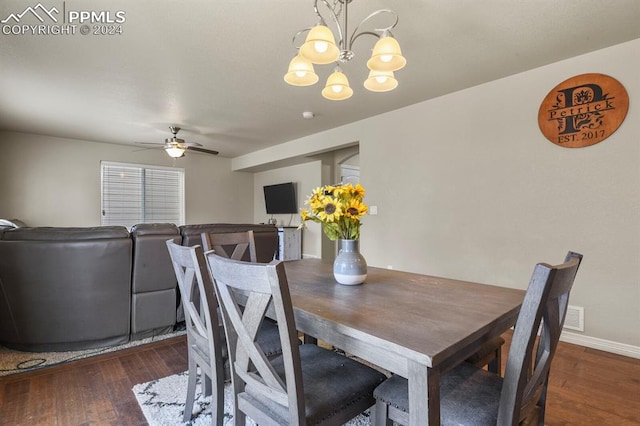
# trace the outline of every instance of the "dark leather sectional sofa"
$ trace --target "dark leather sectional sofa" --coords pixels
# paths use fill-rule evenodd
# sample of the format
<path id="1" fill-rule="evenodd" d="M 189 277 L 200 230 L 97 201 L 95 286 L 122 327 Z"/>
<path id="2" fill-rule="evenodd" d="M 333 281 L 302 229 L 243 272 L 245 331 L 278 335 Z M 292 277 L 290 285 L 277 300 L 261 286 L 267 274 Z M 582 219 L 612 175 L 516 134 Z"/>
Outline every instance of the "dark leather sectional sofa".
<path id="1" fill-rule="evenodd" d="M 211 224 L 176 226 L 172 224 L 140 224 L 133 227 L 130 232 L 124 227 L 58 228 L 43 227 L 35 228 L 21 227 L 0 229 L 0 344 L 23 351 L 67 351 L 111 346 L 172 331 L 175 325 L 179 296 L 173 271 L 165 242 L 170 239 L 182 244 L 192 246 L 201 243 L 201 232 L 223 233 L 254 230 L 259 261 L 268 262 L 274 257 L 278 244 L 277 228 L 270 225 L 236 224 Z"/>

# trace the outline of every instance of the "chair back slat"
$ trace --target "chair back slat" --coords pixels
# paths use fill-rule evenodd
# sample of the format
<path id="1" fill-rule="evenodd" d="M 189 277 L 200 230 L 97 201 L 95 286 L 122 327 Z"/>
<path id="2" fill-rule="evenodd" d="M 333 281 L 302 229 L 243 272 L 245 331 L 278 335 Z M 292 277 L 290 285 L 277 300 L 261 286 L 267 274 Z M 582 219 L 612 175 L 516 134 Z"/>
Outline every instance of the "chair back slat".
<path id="1" fill-rule="evenodd" d="M 203 232 L 201 235 L 203 246 L 205 252 L 213 250 L 220 256 L 236 260 L 244 260 L 252 262 L 257 262 L 257 256 L 255 240 L 253 230 L 244 232 L 222 233 L 211 233 Z"/>
<path id="2" fill-rule="evenodd" d="M 182 298 L 186 326 L 188 335 L 197 335 L 202 339 L 210 340 L 212 350 L 215 342 L 220 342 L 219 327 L 216 297 L 206 269 L 203 252 L 201 246 L 189 247 L 184 247 L 176 244 L 170 239 L 167 244 Z"/>
<path id="3" fill-rule="evenodd" d="M 219 256 L 213 252 L 207 252 L 206 257 L 224 315 L 225 329 L 229 344 L 229 355 L 234 367 L 234 372 L 247 385 L 282 405 L 289 407 L 290 415 L 304 424 L 305 419 L 304 400 L 297 395 L 303 395 L 301 362 L 292 304 L 283 263 L 276 261 L 266 264 L 260 264 L 236 261 Z M 268 311 L 274 315 L 278 325 L 285 371 L 285 378 L 281 377 L 274 369 L 256 339 L 257 330 Z M 244 310 L 240 309 L 237 296 L 240 292 L 247 297 Z"/>
<path id="4" fill-rule="evenodd" d="M 517 321 L 507 361 L 498 416 L 498 425 L 515 425 L 531 414 L 530 412 L 536 405 L 545 406 L 538 401 L 546 399 L 546 390 L 551 362 L 554 356 L 565 319 L 569 295 L 583 256 L 577 253 L 569 252 L 563 264 L 555 266 L 540 263 L 535 266 Z M 536 338 L 540 330 L 540 339 Z"/>
<path id="5" fill-rule="evenodd" d="M 189 362 L 187 391 L 183 417 L 183 422 L 188 422 L 191 417 L 195 399 L 197 377 L 200 376 L 204 393 L 211 393 L 211 414 L 213 423 L 221 425 L 224 413 L 224 378 L 223 337 L 218 314 L 218 303 L 206 265 L 202 248 L 198 246 L 190 247 L 176 244 L 171 240 L 167 240 L 167 245 L 175 275 L 178 282 L 184 314 L 187 334 L 188 356 Z"/>
<path id="6" fill-rule="evenodd" d="M 277 388 L 282 392 L 286 392 L 285 385 L 273 370 L 266 356 L 257 341 L 257 334 L 262 318 L 258 318 L 260 313 L 256 311 L 255 295 L 250 295 L 243 312 L 233 292 L 226 285 L 216 284 L 220 287 L 219 292 L 221 304 L 225 307 L 225 320 L 229 321 L 235 331 L 234 336 L 234 346 L 229 350 L 233 353 L 231 358 L 237 373 L 245 382 L 265 383 L 269 386 Z M 260 294 L 257 296 L 264 300 L 261 312 L 263 316 L 267 308 L 271 297 L 265 294 Z M 259 376 L 253 373 L 251 363 L 257 369 Z"/>

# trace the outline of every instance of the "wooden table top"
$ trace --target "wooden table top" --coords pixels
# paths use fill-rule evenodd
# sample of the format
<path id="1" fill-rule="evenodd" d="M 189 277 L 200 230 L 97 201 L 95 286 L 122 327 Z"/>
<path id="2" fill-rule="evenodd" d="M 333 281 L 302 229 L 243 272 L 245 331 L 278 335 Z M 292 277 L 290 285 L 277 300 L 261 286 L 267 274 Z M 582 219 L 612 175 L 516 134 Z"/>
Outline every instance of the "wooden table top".
<path id="1" fill-rule="evenodd" d="M 395 353 L 431 367 L 437 366 L 456 354 L 455 358 L 466 356 L 465 351 L 471 353 L 478 344 L 479 336 L 494 336 L 500 334 L 514 323 L 525 293 L 521 290 L 372 267 L 368 267 L 368 277 L 363 285 L 347 286 L 336 283 L 332 271 L 332 263 L 315 258 L 284 262 L 294 308 L 300 313 L 313 317 L 313 321 L 324 323 L 313 327 L 330 327 L 338 329 L 331 330 L 361 341 L 370 343 L 384 351 Z"/>

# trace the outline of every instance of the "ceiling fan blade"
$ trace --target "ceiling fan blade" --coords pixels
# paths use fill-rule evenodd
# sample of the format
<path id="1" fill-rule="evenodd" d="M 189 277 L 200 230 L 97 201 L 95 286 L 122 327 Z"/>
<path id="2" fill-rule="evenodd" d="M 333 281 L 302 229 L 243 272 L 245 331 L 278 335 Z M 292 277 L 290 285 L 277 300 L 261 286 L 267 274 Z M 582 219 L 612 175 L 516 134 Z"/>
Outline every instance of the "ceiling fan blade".
<path id="1" fill-rule="evenodd" d="M 219 153 L 218 151 L 206 149 L 204 148 L 195 147 L 191 146 L 187 146 L 187 150 L 192 151 L 200 152 L 214 155 L 218 155 Z"/>
<path id="2" fill-rule="evenodd" d="M 141 146 L 141 148 L 131 151 L 133 152 L 137 152 L 149 150 L 155 150 L 162 149 L 162 147 L 148 147 L 142 148 Z"/>
<path id="3" fill-rule="evenodd" d="M 166 145 L 164 143 L 148 142 L 134 142 L 135 144 L 140 145 L 151 145 L 162 146 Z"/>
<path id="4" fill-rule="evenodd" d="M 188 147 L 202 147 L 203 145 L 199 143 L 195 142 L 185 142 L 184 145 L 186 145 Z"/>

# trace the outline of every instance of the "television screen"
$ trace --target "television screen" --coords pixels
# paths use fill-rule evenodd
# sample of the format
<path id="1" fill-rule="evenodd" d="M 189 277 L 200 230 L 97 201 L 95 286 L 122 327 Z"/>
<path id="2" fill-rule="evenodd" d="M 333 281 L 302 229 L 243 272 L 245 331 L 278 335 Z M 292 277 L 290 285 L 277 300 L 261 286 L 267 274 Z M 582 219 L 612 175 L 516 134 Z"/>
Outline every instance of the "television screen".
<path id="1" fill-rule="evenodd" d="M 264 186 L 265 205 L 267 214 L 279 214 L 298 213 L 295 188 L 293 182 Z"/>

